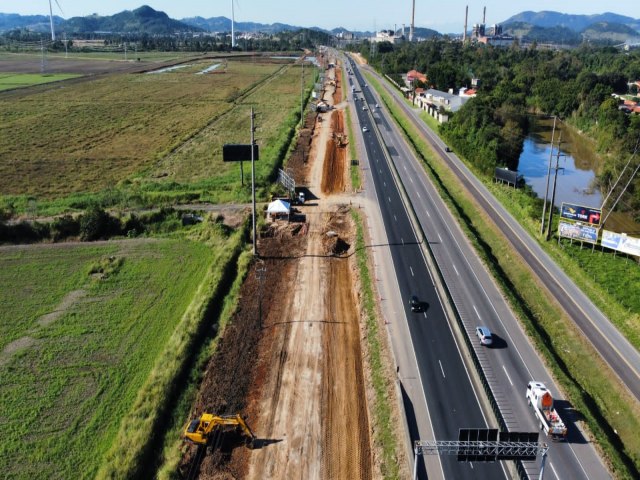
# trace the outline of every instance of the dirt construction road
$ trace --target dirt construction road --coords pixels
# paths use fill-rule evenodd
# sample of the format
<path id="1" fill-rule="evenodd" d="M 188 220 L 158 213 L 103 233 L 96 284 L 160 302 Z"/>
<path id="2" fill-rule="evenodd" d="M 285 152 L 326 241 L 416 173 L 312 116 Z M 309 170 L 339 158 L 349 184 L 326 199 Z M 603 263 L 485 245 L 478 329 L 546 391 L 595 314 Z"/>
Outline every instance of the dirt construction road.
<path id="1" fill-rule="evenodd" d="M 322 114 L 322 120 L 308 119 L 302 138 L 311 137 L 310 150 L 289 162 L 298 183 L 306 185 L 311 195 L 300 209 L 306 220 L 302 223 L 273 223 L 263 233 L 258 245 L 261 259 L 254 264 L 242 290 L 242 306 L 236 314 L 207 370 L 194 415 L 207 411 L 222 414 L 242 412 L 258 439 L 254 451 L 240 446 L 206 456 L 200 464 L 199 478 L 296 479 L 367 479 L 375 477 L 364 374 L 359 303 L 354 287 L 354 226 L 347 206 L 341 205 L 336 198 L 344 198 L 347 176 L 346 147 L 344 141 L 336 141 L 333 130 L 345 128 L 341 110 Z M 194 459 L 195 447 L 191 447 L 184 457 L 181 471 L 185 477 Z M 341 93 L 328 84 L 323 98 L 331 105 Z M 255 293 L 262 290 L 262 325 L 256 321 L 258 307 Z M 328 70 L 328 80 L 334 79 L 334 70 Z M 336 79 L 338 90 L 342 80 Z"/>

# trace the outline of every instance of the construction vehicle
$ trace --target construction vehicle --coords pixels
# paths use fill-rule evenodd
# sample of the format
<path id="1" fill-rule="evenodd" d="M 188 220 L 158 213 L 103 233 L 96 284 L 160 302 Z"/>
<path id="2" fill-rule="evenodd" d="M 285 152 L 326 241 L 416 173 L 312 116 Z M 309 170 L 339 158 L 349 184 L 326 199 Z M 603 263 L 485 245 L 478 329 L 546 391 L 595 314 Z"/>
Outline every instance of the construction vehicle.
<path id="1" fill-rule="evenodd" d="M 217 431 L 226 431 L 235 430 L 243 434 L 246 438 L 246 443 L 249 448 L 253 448 L 253 443 L 256 438 L 240 414 L 219 416 L 207 413 L 203 413 L 199 419 L 195 419 L 188 423 L 184 432 L 184 437 L 194 443 L 200 445 L 206 445 Z"/>
<path id="2" fill-rule="evenodd" d="M 347 145 L 348 143 L 348 136 L 345 134 L 341 132 L 335 132 L 334 131 L 333 136 L 334 141 L 338 147 L 343 147 Z"/>
<path id="3" fill-rule="evenodd" d="M 528 403 L 532 408 L 539 422 L 539 428 L 554 440 L 566 440 L 567 428 L 554 408 L 552 395 L 543 383 L 535 381 L 529 381 L 527 389 L 526 396 Z"/>

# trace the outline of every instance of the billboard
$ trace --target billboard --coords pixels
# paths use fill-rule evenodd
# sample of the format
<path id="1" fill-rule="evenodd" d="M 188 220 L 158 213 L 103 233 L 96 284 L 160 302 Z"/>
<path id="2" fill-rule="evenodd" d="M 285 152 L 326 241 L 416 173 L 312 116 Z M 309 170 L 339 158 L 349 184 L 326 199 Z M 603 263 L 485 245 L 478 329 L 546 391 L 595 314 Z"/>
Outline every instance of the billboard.
<path id="1" fill-rule="evenodd" d="M 494 178 L 497 180 L 503 181 L 517 186 L 518 182 L 519 176 L 517 171 L 512 171 L 506 168 L 496 167 L 494 173 Z"/>
<path id="2" fill-rule="evenodd" d="M 640 239 L 634 237 L 630 237 L 623 233 L 619 233 L 603 230 L 601 245 L 605 247 L 635 256 L 640 256 Z"/>
<path id="3" fill-rule="evenodd" d="M 598 235 L 598 230 L 594 226 L 577 224 L 561 221 L 559 223 L 559 236 L 592 243 L 597 243 Z"/>
<path id="4" fill-rule="evenodd" d="M 223 162 L 238 161 L 251 161 L 251 144 L 223 144 Z M 259 149 L 257 144 L 253 145 L 254 160 L 259 160 Z"/>
<path id="5" fill-rule="evenodd" d="M 584 222 L 594 225 L 599 225 L 601 218 L 601 209 L 591 208 L 563 202 L 561 208 L 561 217 L 564 218 L 577 221 Z"/>

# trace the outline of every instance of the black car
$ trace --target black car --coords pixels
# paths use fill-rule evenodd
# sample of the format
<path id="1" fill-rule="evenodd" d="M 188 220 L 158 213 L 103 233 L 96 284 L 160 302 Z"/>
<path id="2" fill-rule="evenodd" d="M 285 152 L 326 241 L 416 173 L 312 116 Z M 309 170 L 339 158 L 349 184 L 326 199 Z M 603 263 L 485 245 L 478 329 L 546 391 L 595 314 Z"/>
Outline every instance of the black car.
<path id="1" fill-rule="evenodd" d="M 417 296 L 413 295 L 412 295 L 410 299 L 410 307 L 412 312 L 420 312 L 422 309 L 422 305 Z"/>

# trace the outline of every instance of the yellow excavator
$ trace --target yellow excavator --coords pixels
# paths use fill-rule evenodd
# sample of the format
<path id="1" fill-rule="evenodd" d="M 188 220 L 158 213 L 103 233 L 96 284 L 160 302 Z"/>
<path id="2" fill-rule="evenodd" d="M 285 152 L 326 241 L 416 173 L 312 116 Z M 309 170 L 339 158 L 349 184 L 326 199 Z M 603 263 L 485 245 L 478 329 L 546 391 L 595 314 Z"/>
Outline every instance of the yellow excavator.
<path id="1" fill-rule="evenodd" d="M 211 433 L 220 428 L 224 431 L 237 429 L 245 435 L 247 446 L 253 449 L 253 443 L 256 438 L 240 414 L 219 416 L 207 413 L 203 413 L 199 419 L 195 419 L 188 423 L 185 429 L 184 434 L 185 438 L 196 444 L 205 445 L 209 442 Z"/>

